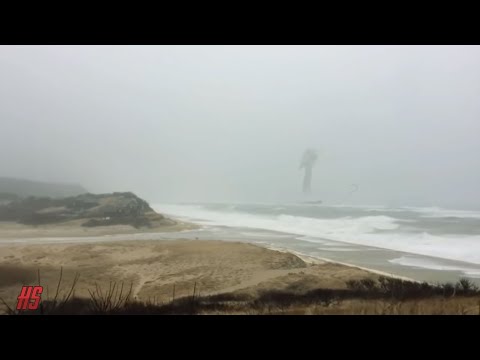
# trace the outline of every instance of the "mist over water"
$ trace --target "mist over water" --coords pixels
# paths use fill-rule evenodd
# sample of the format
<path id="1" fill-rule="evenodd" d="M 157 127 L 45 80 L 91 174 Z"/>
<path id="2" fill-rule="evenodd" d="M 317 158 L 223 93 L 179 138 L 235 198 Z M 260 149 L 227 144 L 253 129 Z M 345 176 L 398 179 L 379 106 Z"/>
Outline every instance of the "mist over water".
<path id="1" fill-rule="evenodd" d="M 480 48 L 476 46 L 0 46 L 0 175 L 55 182 L 79 183 L 91 192 L 132 191 L 152 203 L 195 202 L 278 202 L 322 200 L 326 205 L 357 204 L 378 204 L 390 207 L 408 206 L 479 210 L 480 101 Z M 298 168 L 303 152 L 310 147 L 319 151 L 312 173 L 309 196 L 302 193 L 303 171 Z M 353 184 L 359 189 L 349 197 Z"/>

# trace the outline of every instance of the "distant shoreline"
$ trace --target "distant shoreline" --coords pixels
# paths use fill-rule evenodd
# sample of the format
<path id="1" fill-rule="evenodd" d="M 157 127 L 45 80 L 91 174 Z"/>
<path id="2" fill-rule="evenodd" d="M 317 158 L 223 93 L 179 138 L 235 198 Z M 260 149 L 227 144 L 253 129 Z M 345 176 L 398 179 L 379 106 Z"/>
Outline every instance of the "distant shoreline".
<path id="1" fill-rule="evenodd" d="M 25 240 L 34 242 L 43 238 L 71 238 L 91 237 L 128 234 L 143 234 L 163 232 L 174 232 L 188 230 L 199 229 L 198 225 L 188 222 L 169 219 L 172 223 L 150 227 L 136 228 L 129 225 L 117 225 L 90 227 L 85 227 L 81 225 L 86 220 L 75 220 L 57 224 L 39 225 L 36 226 L 20 224 L 15 222 L 0 222 L 0 243 L 4 240 Z"/>

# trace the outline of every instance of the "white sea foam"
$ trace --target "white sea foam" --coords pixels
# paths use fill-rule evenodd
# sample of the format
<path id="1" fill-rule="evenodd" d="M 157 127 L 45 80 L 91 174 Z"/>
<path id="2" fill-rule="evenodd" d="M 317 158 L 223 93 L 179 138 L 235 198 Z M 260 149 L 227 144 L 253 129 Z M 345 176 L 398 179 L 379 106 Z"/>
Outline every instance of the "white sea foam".
<path id="1" fill-rule="evenodd" d="M 388 209 L 386 206 L 382 205 L 376 205 L 372 204 L 368 205 L 368 204 L 363 205 L 343 204 L 334 204 L 332 205 L 327 205 L 328 207 L 341 208 L 351 208 L 356 209 L 371 210 L 384 211 Z"/>
<path id="2" fill-rule="evenodd" d="M 239 234 L 246 237 L 265 238 L 289 238 L 290 236 L 291 235 L 279 233 L 265 232 L 242 231 Z"/>
<path id="3" fill-rule="evenodd" d="M 392 263 L 412 267 L 437 270 L 444 271 L 458 271 L 462 272 L 466 276 L 476 278 L 480 278 L 480 267 L 478 268 L 465 266 L 447 265 L 436 261 L 432 259 L 421 258 L 409 256 L 402 256 L 402 257 L 390 260 L 388 262 Z"/>
<path id="4" fill-rule="evenodd" d="M 358 209 L 367 211 L 372 212 L 403 212 L 407 211 L 414 212 L 420 214 L 420 217 L 429 218 L 443 218 L 447 217 L 468 218 L 473 218 L 480 219 L 480 211 L 471 210 L 467 210 L 449 209 L 438 207 L 414 207 L 410 206 L 396 207 L 388 207 L 381 205 L 329 205 L 329 207 L 338 208 L 345 208 Z"/>
<path id="5" fill-rule="evenodd" d="M 440 236 L 432 235 L 426 232 L 411 233 L 401 232 L 395 218 L 383 215 L 356 217 L 346 217 L 330 219 L 313 218 L 288 215 L 257 215 L 241 212 L 226 212 L 207 210 L 202 206 L 167 205 L 153 206 L 159 212 L 191 219 L 203 219 L 198 222 L 203 224 L 260 229 L 282 232 L 308 237 L 302 240 L 323 244 L 328 240 L 381 248 L 417 254 L 480 264 L 480 235 L 446 235 Z M 378 230 L 391 230 L 383 233 L 375 232 Z"/>
<path id="6" fill-rule="evenodd" d="M 480 211 L 463 210 L 447 209 L 442 208 L 438 207 L 404 207 L 400 209 L 402 209 L 419 213 L 421 214 L 421 217 L 430 218 L 443 218 L 447 217 L 468 218 L 475 218 L 480 219 Z"/>
<path id="7" fill-rule="evenodd" d="M 326 251 L 343 252 L 353 251 L 357 251 L 359 250 L 355 248 L 345 247 L 319 247 L 318 250 Z"/>

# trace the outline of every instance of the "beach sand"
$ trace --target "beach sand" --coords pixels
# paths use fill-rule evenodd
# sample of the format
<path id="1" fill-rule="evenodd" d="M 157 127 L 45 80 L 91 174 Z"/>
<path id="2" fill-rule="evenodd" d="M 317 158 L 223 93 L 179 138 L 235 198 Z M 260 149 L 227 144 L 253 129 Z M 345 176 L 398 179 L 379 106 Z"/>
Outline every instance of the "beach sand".
<path id="1" fill-rule="evenodd" d="M 155 298 L 155 302 L 167 302 L 172 299 L 174 285 L 176 298 L 191 295 L 196 282 L 196 294 L 203 295 L 232 292 L 254 294 L 267 289 L 281 290 L 294 288 L 299 291 L 306 291 L 317 288 L 345 288 L 347 279 L 377 278 L 377 275 L 361 269 L 317 260 L 313 262 L 306 261 L 291 253 L 272 250 L 250 244 L 216 241 L 185 240 L 163 241 L 129 241 L 80 244 L 49 244 L 5 245 L 0 248 L 0 296 L 9 304 L 14 305 L 22 285 L 34 285 L 38 283 L 36 270 L 40 270 L 40 282 L 44 289 L 44 297 L 52 298 L 58 283 L 60 268 L 63 268 L 62 288 L 65 292 L 69 289 L 76 273 L 81 275 L 75 290 L 75 296 L 88 297 L 88 289 L 94 289 L 96 284 L 103 288 L 108 288 L 110 282 L 124 282 L 126 287 L 133 286 L 133 296 L 140 300 L 147 301 Z"/>
<path id="2" fill-rule="evenodd" d="M 297 296 L 321 289 L 338 290 L 347 289 L 347 281 L 368 279 L 376 280 L 381 276 L 396 276 L 377 271 L 309 256 L 278 248 L 268 248 L 243 242 L 196 239 L 149 240 L 128 238 L 129 234 L 175 232 L 199 228 L 197 225 L 167 219 L 158 223 L 152 228 L 140 230 L 129 226 L 116 226 L 84 228 L 77 222 L 35 227 L 10 223 L 0 223 L 0 296 L 11 309 L 15 307 L 22 285 L 43 285 L 42 300 L 52 300 L 55 296 L 62 268 L 62 275 L 58 300 L 62 299 L 69 291 L 76 275 L 80 276 L 75 288 L 75 297 L 89 299 L 91 291 L 99 288 L 105 292 L 114 284 L 132 290 L 132 298 L 144 303 L 171 304 L 172 299 L 191 297 L 195 290 L 196 297 L 221 294 L 258 299 L 268 293 L 283 292 Z M 268 305 L 252 313 L 331 314 L 465 314 L 478 314 L 480 310 L 480 299 L 476 296 L 467 298 L 440 299 L 400 302 L 354 298 L 326 305 L 306 304 L 285 308 L 272 308 Z M 122 240 L 110 239 L 101 235 L 124 234 L 128 237 Z M 233 313 L 251 313 L 253 308 L 239 307 Z M 0 301 L 0 314 L 6 313 L 7 307 Z"/>
<path id="3" fill-rule="evenodd" d="M 184 230 L 196 229 L 199 227 L 194 224 L 166 218 L 156 219 L 157 214 L 153 213 L 151 215 L 152 227 L 136 228 L 129 225 L 117 225 L 90 227 L 80 226 L 87 220 L 83 219 L 70 221 L 57 224 L 40 225 L 34 226 L 21 224 L 14 222 L 0 222 L 0 240 L 21 239 L 50 238 L 73 237 L 87 237 L 120 234 L 148 233 L 161 232 L 172 232 Z"/>

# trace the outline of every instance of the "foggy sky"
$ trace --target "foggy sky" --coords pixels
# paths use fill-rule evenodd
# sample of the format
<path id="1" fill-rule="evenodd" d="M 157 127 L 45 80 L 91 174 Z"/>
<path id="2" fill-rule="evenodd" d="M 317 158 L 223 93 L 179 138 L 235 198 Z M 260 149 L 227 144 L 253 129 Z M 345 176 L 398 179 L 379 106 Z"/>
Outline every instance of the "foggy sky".
<path id="1" fill-rule="evenodd" d="M 301 190 L 303 172 L 299 170 L 300 157 L 308 146 L 320 151 L 313 171 L 312 198 L 339 204 L 357 183 L 359 187 L 348 202 L 358 204 L 370 204 L 461 207 L 480 206 L 480 47 L 473 46 L 0 46 L 0 175 L 48 181 L 79 183 L 92 192 L 133 191 L 151 202 L 200 201 L 281 201 L 304 200 Z"/>

